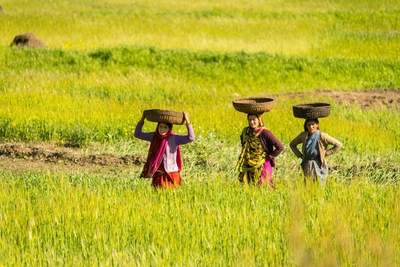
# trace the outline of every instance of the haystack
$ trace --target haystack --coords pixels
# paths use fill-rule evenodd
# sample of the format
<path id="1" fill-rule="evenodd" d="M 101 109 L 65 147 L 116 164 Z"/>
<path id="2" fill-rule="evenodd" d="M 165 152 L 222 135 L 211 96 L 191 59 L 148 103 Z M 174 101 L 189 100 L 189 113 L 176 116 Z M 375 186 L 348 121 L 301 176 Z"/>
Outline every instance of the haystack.
<path id="1" fill-rule="evenodd" d="M 21 48 L 25 47 L 34 48 L 46 48 L 46 45 L 40 40 L 32 33 L 26 33 L 22 34 L 16 35 L 13 41 L 10 45 L 11 46 L 15 46 Z"/>

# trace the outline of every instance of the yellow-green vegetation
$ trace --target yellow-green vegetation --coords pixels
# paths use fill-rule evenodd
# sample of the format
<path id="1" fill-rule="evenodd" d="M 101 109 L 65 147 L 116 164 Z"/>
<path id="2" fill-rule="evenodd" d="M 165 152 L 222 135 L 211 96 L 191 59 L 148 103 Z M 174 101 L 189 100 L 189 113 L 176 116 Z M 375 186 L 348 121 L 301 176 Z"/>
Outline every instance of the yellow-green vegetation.
<path id="1" fill-rule="evenodd" d="M 345 187 L 339 183 L 332 182 L 326 187 L 303 187 L 301 183 L 281 186 L 274 192 L 254 187 L 243 186 L 218 179 L 205 179 L 201 181 L 190 181 L 183 187 L 176 190 L 164 190 L 157 192 L 140 181 L 125 177 L 110 179 L 93 176 L 34 173 L 15 175 L 3 173 L 0 180 L 1 196 L 0 251 L 1 261 L 7 265 L 68 265 L 79 265 L 156 266 L 163 265 L 188 266 L 232 265 L 236 266 L 345 265 L 393 266 L 399 264 L 399 187 L 391 185 L 385 186 L 355 182 Z"/>
<path id="2" fill-rule="evenodd" d="M 333 99 L 321 98 L 315 89 L 342 91 L 400 87 L 400 2 L 392 0 L 371 1 L 214 1 L 130 1 L 126 0 L 76 1 L 26 1 L 2 0 L 0 48 L 0 140 L 5 141 L 27 141 L 50 142 L 60 145 L 66 142 L 100 151 L 107 150 L 116 153 L 147 153 L 144 144 L 133 138 L 133 130 L 144 109 L 156 108 L 188 111 L 195 130 L 196 141 L 182 148 L 184 160 L 184 186 L 176 190 L 154 192 L 147 181 L 134 176 L 113 178 L 79 173 L 16 173 L 0 170 L 0 265 L 32 265 L 205 266 L 214 265 L 229 266 L 324 265 L 389 266 L 400 265 L 399 229 L 400 217 L 399 166 L 400 114 L 397 108 L 337 104 Z M 278 157 L 274 175 L 276 190 L 272 193 L 264 189 L 239 185 L 233 170 L 239 151 L 239 133 L 246 124 L 246 116 L 235 111 L 231 103 L 236 97 L 272 95 L 277 99 L 274 109 L 263 116 L 267 126 L 288 148 Z M 292 116 L 292 104 L 324 100 L 332 105 L 332 114 L 321 121 L 321 130 L 343 142 L 345 148 L 327 159 L 332 166 L 327 186 L 303 187 L 298 161 L 288 147 L 289 142 L 302 130 L 303 121 Z M 17 49 L 9 46 L 16 34 L 32 32 L 47 45 L 48 49 Z M 288 92 L 310 92 L 301 96 L 287 96 Z M 174 132 L 185 133 L 185 126 L 174 126 Z M 145 130 L 154 130 L 155 123 L 145 123 Z"/>

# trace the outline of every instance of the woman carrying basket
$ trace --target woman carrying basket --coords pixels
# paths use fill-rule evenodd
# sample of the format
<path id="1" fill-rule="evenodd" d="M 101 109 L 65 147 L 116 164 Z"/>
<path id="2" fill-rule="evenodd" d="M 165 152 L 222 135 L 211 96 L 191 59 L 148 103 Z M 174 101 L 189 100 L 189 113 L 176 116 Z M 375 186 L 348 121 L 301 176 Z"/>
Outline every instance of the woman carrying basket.
<path id="1" fill-rule="evenodd" d="M 180 152 L 180 146 L 188 143 L 194 141 L 195 138 L 193 128 L 189 120 L 188 112 L 183 111 L 184 120 L 186 123 L 188 134 L 184 136 L 176 134 L 172 132 L 172 124 L 168 123 L 158 123 L 155 132 L 150 132 L 144 133 L 142 130 L 145 118 L 144 112 L 142 117 L 136 126 L 134 134 L 135 137 L 143 140 L 151 142 L 146 162 L 140 177 L 147 178 L 152 178 L 152 185 L 156 188 L 161 187 L 166 188 L 170 188 L 181 185 L 181 179 L 180 172 L 182 168 L 182 160 Z"/>
<path id="2" fill-rule="evenodd" d="M 280 141 L 273 135 L 271 131 L 265 128 L 263 120 L 259 114 L 247 114 L 248 126 L 244 128 L 240 137 L 242 148 L 235 170 L 239 172 L 239 181 L 244 183 L 265 185 L 270 189 L 274 189 L 273 176 L 273 171 L 272 169 L 275 165 L 275 159 L 284 149 L 284 147 Z"/>
<path id="3" fill-rule="evenodd" d="M 304 123 L 304 131 L 291 141 L 290 146 L 293 152 L 297 157 L 302 159 L 301 164 L 304 176 L 305 182 L 309 179 L 314 182 L 319 179 L 321 183 L 325 184 L 328 173 L 328 167 L 326 163 L 326 157 L 336 152 L 342 148 L 342 143 L 327 134 L 320 131 L 318 117 L 313 119 L 306 119 Z M 302 144 L 302 152 L 296 147 L 300 144 Z M 328 146 L 332 146 L 329 150 Z"/>

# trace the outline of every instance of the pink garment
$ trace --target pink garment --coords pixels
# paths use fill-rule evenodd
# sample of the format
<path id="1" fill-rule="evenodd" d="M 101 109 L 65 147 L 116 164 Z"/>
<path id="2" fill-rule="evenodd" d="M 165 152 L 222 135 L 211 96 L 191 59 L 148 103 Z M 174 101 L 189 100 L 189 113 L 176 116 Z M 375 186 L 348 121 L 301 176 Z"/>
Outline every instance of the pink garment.
<path id="1" fill-rule="evenodd" d="M 274 189 L 273 176 L 272 178 L 273 172 L 273 170 L 271 164 L 271 160 L 270 162 L 269 160 L 264 162 L 263 169 L 261 175 L 261 177 L 258 183 L 259 185 L 263 185 L 267 183 L 270 188 L 271 186 L 271 189 Z"/>
<path id="2" fill-rule="evenodd" d="M 159 124 L 158 124 L 150 145 L 147 161 L 144 167 L 141 177 L 153 177 L 154 173 L 158 170 L 163 159 L 164 154 L 168 143 L 169 138 L 174 134 L 172 131 L 172 126 L 169 131 L 169 132 L 164 135 L 160 135 L 158 131 Z M 176 163 L 180 172 L 182 164 L 179 145 L 177 146 L 176 151 Z"/>
<path id="3" fill-rule="evenodd" d="M 161 166 L 159 165 L 163 165 L 165 171 L 169 173 L 170 172 L 177 172 L 181 171 L 182 167 L 182 161 L 180 153 L 180 145 L 183 145 L 193 141 L 195 138 L 192 125 L 190 124 L 187 125 L 188 135 L 180 135 L 173 133 L 169 136 L 168 136 L 165 148 L 159 149 L 161 141 L 160 138 L 158 146 L 153 138 L 156 134 L 157 128 L 155 132 L 142 132 L 143 123 L 139 122 L 136 126 L 134 136 L 137 138 L 151 142 L 151 148 L 149 148 L 149 153 L 146 164 L 141 177 L 152 177 L 155 173 L 149 173 L 151 165 L 150 164 L 154 165 L 153 167 L 157 166 L 157 170 Z M 158 160 L 153 160 L 155 155 Z M 151 169 L 154 171 L 154 168 Z"/>

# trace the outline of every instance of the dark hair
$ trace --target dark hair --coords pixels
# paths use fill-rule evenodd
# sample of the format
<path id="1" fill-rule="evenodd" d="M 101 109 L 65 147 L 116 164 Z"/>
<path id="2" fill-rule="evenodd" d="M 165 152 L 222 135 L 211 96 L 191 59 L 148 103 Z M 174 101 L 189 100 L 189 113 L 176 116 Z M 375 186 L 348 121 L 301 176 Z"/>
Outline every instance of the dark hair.
<path id="1" fill-rule="evenodd" d="M 170 123 L 162 122 L 165 124 L 171 129 L 173 125 L 174 124 Z M 161 122 L 159 122 L 157 126 L 157 129 L 158 127 Z"/>
<path id="2" fill-rule="evenodd" d="M 248 113 L 247 116 L 247 118 L 250 118 L 248 117 L 252 115 L 255 116 L 259 119 L 261 114 L 252 113 Z"/>
<path id="3" fill-rule="evenodd" d="M 304 123 L 304 131 L 308 131 L 307 126 L 307 122 L 312 121 L 313 121 L 317 124 L 318 124 L 317 130 L 318 129 L 319 131 L 319 122 L 318 118 L 311 118 L 313 119 L 309 118 L 311 119 L 306 119 Z"/>

